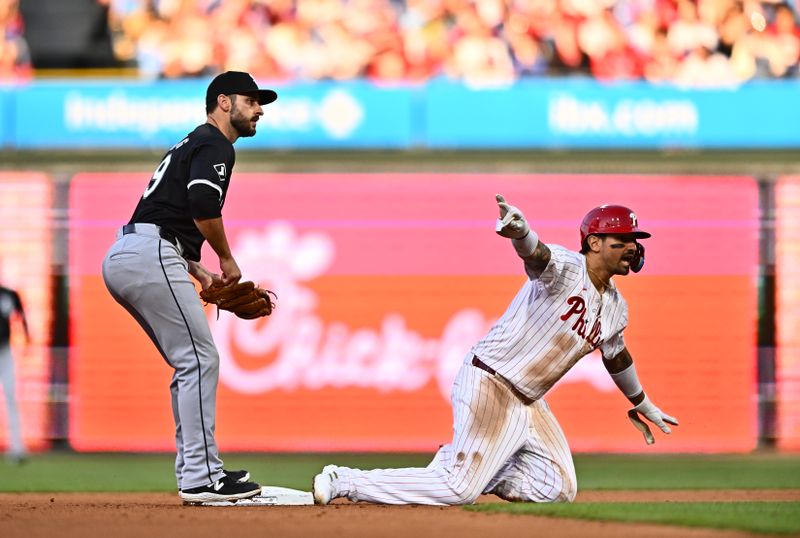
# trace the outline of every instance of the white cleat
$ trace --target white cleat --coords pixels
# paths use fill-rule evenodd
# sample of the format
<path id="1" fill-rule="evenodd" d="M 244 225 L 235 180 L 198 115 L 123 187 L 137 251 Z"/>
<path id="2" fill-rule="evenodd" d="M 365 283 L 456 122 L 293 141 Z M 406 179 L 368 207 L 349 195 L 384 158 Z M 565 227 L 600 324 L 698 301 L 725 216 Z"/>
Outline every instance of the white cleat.
<path id="1" fill-rule="evenodd" d="M 327 505 L 334 497 L 334 481 L 337 477 L 338 466 L 334 465 L 327 465 L 322 469 L 321 473 L 317 474 L 313 480 L 312 491 L 315 504 L 322 505 Z"/>

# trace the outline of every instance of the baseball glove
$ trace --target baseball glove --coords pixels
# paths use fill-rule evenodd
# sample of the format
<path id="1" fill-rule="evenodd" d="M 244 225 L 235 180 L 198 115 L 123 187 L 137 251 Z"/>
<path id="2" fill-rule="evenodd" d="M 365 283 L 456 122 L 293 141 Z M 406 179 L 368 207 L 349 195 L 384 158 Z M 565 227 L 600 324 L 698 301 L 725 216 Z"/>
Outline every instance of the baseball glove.
<path id="1" fill-rule="evenodd" d="M 200 292 L 200 297 L 208 304 L 215 304 L 219 309 L 231 311 L 241 319 L 253 319 L 271 314 L 275 306 L 273 299 L 278 299 L 272 291 L 258 287 L 250 280 L 226 286 L 219 286 L 213 285 Z"/>

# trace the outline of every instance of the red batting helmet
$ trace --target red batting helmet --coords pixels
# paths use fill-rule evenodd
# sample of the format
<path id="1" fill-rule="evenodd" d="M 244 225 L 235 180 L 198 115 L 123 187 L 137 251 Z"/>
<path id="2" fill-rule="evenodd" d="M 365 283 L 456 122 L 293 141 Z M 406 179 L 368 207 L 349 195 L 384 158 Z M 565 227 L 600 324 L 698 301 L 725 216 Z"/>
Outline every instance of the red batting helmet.
<path id="1" fill-rule="evenodd" d="M 639 229 L 637 217 L 633 211 L 627 207 L 616 205 L 604 205 L 590 210 L 583 219 L 580 227 L 581 241 L 581 246 L 589 235 L 598 234 L 635 234 L 635 238 L 650 238 L 651 234 Z"/>

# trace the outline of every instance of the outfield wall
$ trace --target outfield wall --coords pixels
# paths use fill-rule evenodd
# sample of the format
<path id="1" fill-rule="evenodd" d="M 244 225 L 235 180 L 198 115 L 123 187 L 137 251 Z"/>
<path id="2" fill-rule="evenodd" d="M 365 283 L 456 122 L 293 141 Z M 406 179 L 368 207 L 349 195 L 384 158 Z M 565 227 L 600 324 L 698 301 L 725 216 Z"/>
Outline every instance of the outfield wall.
<path id="1" fill-rule="evenodd" d="M 543 240 L 578 248 L 577 225 L 587 208 L 612 200 L 636 208 L 642 227 L 649 231 L 647 266 L 641 274 L 616 279 L 631 308 L 626 339 L 651 399 L 682 421 L 675 434 L 648 448 L 624 415 L 629 405 L 613 384 L 596 353 L 581 360 L 547 398 L 575 451 L 721 452 L 750 450 L 757 446 L 755 392 L 758 196 L 753 178 L 602 175 L 238 174 L 226 204 L 226 225 L 232 248 L 244 275 L 278 292 L 278 308 L 269 319 L 249 322 L 207 311 L 221 357 L 217 437 L 222 450 L 324 451 L 432 451 L 451 437 L 450 384 L 465 354 L 503 311 L 526 277 L 512 247 L 494 233 L 495 191 L 524 208 Z M 168 388 L 171 372 L 137 325 L 105 290 L 100 274 L 101 259 L 143 188 L 142 174 L 93 173 L 72 177 L 70 196 L 70 443 L 78 450 L 172 450 L 173 436 Z M 214 268 L 214 254 L 207 248 L 203 259 Z"/>
<path id="2" fill-rule="evenodd" d="M 252 323 L 208 313 L 222 356 L 219 441 L 225 450 L 431 450 L 450 436 L 449 385 L 464 353 L 501 313 L 524 278 L 515 255 L 492 231 L 495 190 L 524 207 L 544 239 L 576 248 L 576 224 L 587 207 L 613 199 L 636 208 L 643 226 L 653 231 L 645 272 L 617 280 L 632 309 L 627 339 L 647 389 L 657 403 L 681 419 L 681 427 L 647 451 L 747 451 L 758 445 L 756 398 L 776 398 L 776 446 L 789 452 L 800 449 L 799 353 L 800 279 L 797 272 L 800 177 L 782 177 L 775 183 L 776 383 L 756 394 L 756 336 L 759 232 L 769 238 L 772 222 L 760 221 L 757 181 L 750 177 L 650 176 L 617 175 L 239 174 L 225 210 L 232 243 L 246 275 L 279 292 L 279 308 L 270 319 Z M 0 173 L 0 282 L 20 290 L 29 318 L 34 344 L 25 347 L 17 330 L 13 341 L 24 436 L 32 449 L 43 449 L 65 429 L 52 407 L 65 401 L 53 377 L 60 366 L 52 364 L 51 339 L 59 321 L 53 319 L 56 298 L 70 306 L 69 443 L 81 450 L 170 450 L 172 442 L 168 395 L 169 371 L 139 329 L 105 292 L 99 273 L 101 255 L 133 207 L 148 174 L 80 174 L 70 179 L 69 224 L 57 220 L 54 178 L 35 172 Z M 628 404 L 610 383 L 596 355 L 587 357 L 547 397 L 576 451 L 636 451 L 646 448 L 623 416 Z M 68 298 L 54 294 L 64 248 L 69 247 Z M 0 450 L 6 445 L 6 415 L 0 412 Z M 213 267 L 215 255 L 207 248 L 204 261 Z"/>
<path id="3" fill-rule="evenodd" d="M 641 83 L 601 83 L 591 79 L 522 80 L 509 87 L 477 88 L 441 79 L 418 85 L 375 85 L 364 81 L 273 84 L 280 96 L 277 102 L 269 106 L 259 125 L 259 136 L 239 142 L 239 148 L 383 148 L 387 149 L 512 148 L 555 149 L 610 148 L 800 148 L 800 109 L 793 105 L 800 86 L 800 81 L 753 82 L 736 88 L 692 89 Z M 56 148 L 68 149 L 141 148 L 164 150 L 205 120 L 204 99 L 207 80 L 143 82 L 91 80 L 37 81 L 21 86 L 0 86 L 0 146 L 13 149 Z"/>
<path id="4" fill-rule="evenodd" d="M 776 308 L 777 327 L 776 350 L 776 395 L 777 407 L 776 412 L 778 417 L 776 436 L 778 446 L 783 449 L 800 450 L 800 267 L 798 263 L 800 259 L 800 177 L 782 177 L 776 188 L 776 273 L 778 294 Z"/>

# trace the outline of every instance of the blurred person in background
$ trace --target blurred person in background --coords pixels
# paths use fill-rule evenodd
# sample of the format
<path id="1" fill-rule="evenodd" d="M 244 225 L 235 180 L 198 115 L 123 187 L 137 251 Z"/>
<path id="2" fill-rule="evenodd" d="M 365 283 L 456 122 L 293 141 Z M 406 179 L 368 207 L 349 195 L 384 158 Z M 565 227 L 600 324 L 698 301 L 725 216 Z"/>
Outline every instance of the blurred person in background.
<path id="1" fill-rule="evenodd" d="M 553 17 L 553 25 L 549 38 L 554 52 L 551 57 L 549 72 L 557 76 L 578 76 L 589 75 L 589 58 L 581 48 L 578 41 L 578 29 L 580 25 L 580 19 L 558 12 Z"/>
<path id="2" fill-rule="evenodd" d="M 32 74 L 31 60 L 27 44 L 24 38 L 24 31 L 23 22 L 19 12 L 19 5 L 18 0 L 0 0 L 0 80 L 22 80 L 30 78 Z"/>
<path id="3" fill-rule="evenodd" d="M 680 64 L 679 60 L 672 50 L 667 39 L 667 35 L 664 29 L 660 28 L 655 31 L 653 40 L 644 63 L 643 72 L 644 79 L 652 83 L 670 83 L 674 78 L 676 72 Z"/>
<path id="4" fill-rule="evenodd" d="M 764 54 L 769 66 L 769 73 L 771 78 L 795 78 L 798 74 L 798 61 L 800 57 L 800 30 L 797 26 L 797 18 L 789 6 L 785 4 L 777 4 L 771 11 L 770 18 L 771 22 L 763 33 L 763 40 Z"/>
<path id="5" fill-rule="evenodd" d="M 711 51 L 716 50 L 719 37 L 715 28 L 708 22 L 700 18 L 698 7 L 695 0 L 678 0 L 677 7 L 677 19 L 668 26 L 667 37 L 674 54 L 682 58 L 697 50 L 701 47 Z"/>
<path id="6" fill-rule="evenodd" d="M 209 18 L 201 2 L 184 0 L 180 2 L 159 2 L 158 6 L 164 6 L 164 11 L 169 6 L 169 27 L 167 35 L 169 39 L 162 48 L 162 76 L 169 79 L 206 77 L 219 70 L 218 66 L 214 62 L 214 49 L 216 41 L 219 37 L 215 26 L 216 18 Z M 208 36 L 215 36 L 215 39 L 209 39 Z"/>
<path id="7" fill-rule="evenodd" d="M 696 49 L 687 54 L 674 73 L 673 82 L 680 86 L 699 88 L 704 87 L 733 87 L 740 82 L 732 65 L 724 55 L 720 53 L 699 45 Z"/>
<path id="8" fill-rule="evenodd" d="M 6 451 L 6 457 L 9 462 L 16 463 L 25 462 L 27 451 L 22 438 L 20 415 L 16 398 L 15 369 L 11 346 L 11 330 L 12 320 L 17 318 L 21 323 L 27 345 L 31 342 L 28 326 L 21 299 L 17 292 L 9 288 L 0 286 L 0 381 L 5 397 L 7 414 L 8 434 L 9 444 Z"/>
<path id="9" fill-rule="evenodd" d="M 738 81 L 746 81 L 756 76 L 757 70 L 755 48 L 756 40 L 752 34 L 751 22 L 745 13 L 743 4 L 735 2 L 724 15 L 719 25 L 719 32 L 720 36 L 717 51 L 727 57 Z"/>
<path id="10" fill-rule="evenodd" d="M 402 52 L 406 65 L 406 79 L 412 81 L 425 80 L 439 75 L 442 71 L 444 62 L 450 47 L 448 34 L 450 25 L 449 16 L 444 0 L 407 0 L 405 9 L 399 17 L 399 30 L 402 42 Z"/>
<path id="11" fill-rule="evenodd" d="M 590 67 L 592 75 L 597 79 L 602 81 L 613 80 L 632 80 L 641 79 L 643 72 L 643 60 L 637 52 L 628 42 L 622 28 L 610 10 L 606 10 L 595 15 L 581 24 L 578 30 L 578 42 L 580 47 L 590 60 Z"/>
<path id="12" fill-rule="evenodd" d="M 452 53 L 445 65 L 446 74 L 451 78 L 460 79 L 473 86 L 499 85 L 510 85 L 515 78 L 513 61 L 507 44 L 495 31 L 503 17 L 503 5 L 496 1 L 490 3 L 484 2 L 469 4 L 458 13 L 456 25 L 452 32 L 453 39 Z"/>
<path id="13" fill-rule="evenodd" d="M 532 77 L 543 76 L 547 74 L 548 64 L 548 60 L 546 56 L 541 43 L 529 32 L 525 30 L 519 31 L 512 29 L 505 34 L 510 47 L 514 71 L 517 78 Z"/>

